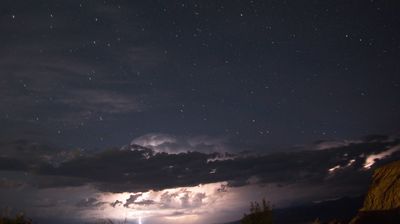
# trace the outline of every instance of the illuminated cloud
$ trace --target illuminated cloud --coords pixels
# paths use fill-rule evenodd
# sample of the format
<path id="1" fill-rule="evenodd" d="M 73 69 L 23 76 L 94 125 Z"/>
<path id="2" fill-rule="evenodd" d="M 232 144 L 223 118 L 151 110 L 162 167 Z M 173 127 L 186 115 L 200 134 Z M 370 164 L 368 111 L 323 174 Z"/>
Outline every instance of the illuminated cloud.
<path id="1" fill-rule="evenodd" d="M 149 147 L 159 152 L 161 151 L 161 148 L 164 148 L 163 145 L 167 145 L 176 143 L 177 139 L 171 135 L 165 134 L 159 134 L 153 133 L 155 134 L 149 134 L 141 136 L 132 140 L 131 144 L 134 144 L 139 145 L 145 147 Z M 170 149 L 165 147 L 167 149 L 162 151 L 166 152 L 171 153 L 172 149 L 171 151 Z M 174 153 L 177 149 L 173 149 Z"/>
<path id="2" fill-rule="evenodd" d="M 118 221 L 126 219 L 136 224 L 140 218 L 143 223 L 164 224 L 187 223 L 199 224 L 204 223 L 222 223 L 240 219 L 245 211 L 249 208 L 249 201 L 259 200 L 264 197 L 271 202 L 274 208 L 278 208 L 302 201 L 310 201 L 322 198 L 327 199 L 332 193 L 337 194 L 348 188 L 344 187 L 343 189 L 333 188 L 327 189 L 318 185 L 312 186 L 302 183 L 290 185 L 282 186 L 275 184 L 264 185 L 252 184 L 240 187 L 230 187 L 226 188 L 226 183 L 221 182 L 190 187 L 165 189 L 160 191 L 152 191 L 133 193 L 108 193 L 98 194 L 97 200 L 104 202 L 108 206 L 103 206 L 101 210 L 95 209 L 89 209 L 81 211 L 81 216 L 88 220 L 104 216 Z M 132 194 L 141 195 L 136 201 L 148 201 L 152 203 L 135 203 L 128 207 L 120 206 L 112 207 L 108 203 L 112 201 L 118 201 L 125 202 L 131 198 Z M 357 193 L 357 187 L 352 190 Z"/>
<path id="3" fill-rule="evenodd" d="M 106 214 L 109 218 L 118 220 L 126 218 L 131 221 L 136 221 L 141 219 L 144 224 L 149 220 L 158 220 L 157 223 L 164 223 L 183 222 L 196 217 L 196 220 L 200 222 L 202 221 L 201 215 L 205 213 L 212 215 L 222 209 L 221 202 L 225 200 L 224 198 L 229 197 L 229 191 L 219 191 L 227 183 L 221 182 L 190 187 L 165 189 L 160 191 L 152 191 L 132 193 L 110 193 L 98 194 L 96 199 L 91 201 L 100 201 L 107 206 L 102 207 L 101 213 Z M 83 210 L 81 215 L 86 218 L 99 217 L 100 211 L 93 209 Z M 125 206 L 114 206 L 123 203 Z"/>
<path id="4" fill-rule="evenodd" d="M 333 167 L 328 170 L 330 172 L 328 173 L 333 173 L 342 167 L 339 165 L 337 165 Z"/>
<path id="5" fill-rule="evenodd" d="M 352 166 L 356 161 L 355 159 L 351 159 L 351 161 L 350 159 L 346 165 L 337 165 L 329 169 L 328 172 L 331 174 L 333 174 L 337 172 L 346 168 L 348 168 Z"/>
<path id="6" fill-rule="evenodd" d="M 336 148 L 349 146 L 351 144 L 358 144 L 363 142 L 360 140 L 331 140 L 329 141 L 320 141 L 316 143 L 315 142 L 314 148 L 318 150 L 323 150 Z"/>
<path id="7" fill-rule="evenodd" d="M 226 181 L 189 187 L 170 188 L 158 191 L 112 193 L 100 192 L 90 186 L 46 189 L 22 189 L 17 192 L 24 197 L 26 207 L 25 211 L 30 214 L 45 214 L 50 218 L 61 218 L 72 223 L 91 223 L 98 219 L 110 219 L 117 223 L 122 222 L 126 218 L 129 223 L 136 223 L 140 220 L 144 223 L 160 224 L 191 223 L 195 224 L 212 223 L 222 223 L 240 219 L 249 207 L 249 202 L 265 197 L 270 201 L 274 207 L 282 207 L 302 201 L 315 200 L 328 197 L 332 192 L 326 191 L 325 187 L 300 184 L 282 186 L 275 184 L 262 185 L 254 184 L 238 187 L 227 187 Z M 15 195 L 5 195 L 4 189 L 0 189 L 3 203 L 13 205 L 12 201 L 15 200 Z M 128 207 L 123 206 L 133 195 L 141 195 Z M 333 193 L 339 193 L 336 189 Z"/>
<path id="8" fill-rule="evenodd" d="M 151 133 L 138 137 L 131 141 L 131 144 L 138 145 L 151 148 L 156 152 L 176 153 L 180 153 L 185 152 L 194 151 L 206 153 L 219 152 L 226 152 L 231 150 L 227 143 L 227 138 L 214 138 L 207 136 L 199 136 L 189 137 L 175 136 L 167 134 L 159 133 Z"/>
<path id="9" fill-rule="evenodd" d="M 377 162 L 375 161 L 381 160 L 387 157 L 388 157 L 394 153 L 398 151 L 400 151 L 400 145 L 395 145 L 397 146 L 392 147 L 387 150 L 374 154 L 368 155 L 365 160 L 364 167 L 365 169 L 369 169 Z"/>

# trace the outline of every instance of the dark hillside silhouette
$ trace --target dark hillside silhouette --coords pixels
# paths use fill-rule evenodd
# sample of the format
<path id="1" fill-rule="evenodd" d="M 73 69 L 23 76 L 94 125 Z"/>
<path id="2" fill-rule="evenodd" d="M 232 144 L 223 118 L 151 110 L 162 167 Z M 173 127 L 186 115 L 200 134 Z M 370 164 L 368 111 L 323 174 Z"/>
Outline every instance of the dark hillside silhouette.
<path id="1" fill-rule="evenodd" d="M 272 211 L 270 206 L 269 203 L 268 204 L 264 198 L 261 205 L 257 202 L 252 202 L 250 208 L 250 214 L 245 214 L 241 221 L 242 224 L 272 224 Z"/>

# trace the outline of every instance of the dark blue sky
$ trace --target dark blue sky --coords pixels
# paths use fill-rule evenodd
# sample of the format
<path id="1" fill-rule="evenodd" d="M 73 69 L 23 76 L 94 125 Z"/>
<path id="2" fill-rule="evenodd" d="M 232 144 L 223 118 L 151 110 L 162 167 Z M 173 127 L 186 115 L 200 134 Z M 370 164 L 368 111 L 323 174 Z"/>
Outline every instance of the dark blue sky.
<path id="1" fill-rule="evenodd" d="M 284 148 L 317 140 L 349 138 L 378 133 L 393 133 L 398 131 L 400 107 L 399 25 L 400 27 L 399 4 L 392 1 L 149 1 L 4 1 L 1 8 L 0 40 L 1 108 L 1 139 L 33 139 L 65 146 L 92 148 L 126 144 L 132 139 L 150 133 L 162 133 L 180 136 L 208 136 L 227 139 L 239 148 L 254 149 Z"/>

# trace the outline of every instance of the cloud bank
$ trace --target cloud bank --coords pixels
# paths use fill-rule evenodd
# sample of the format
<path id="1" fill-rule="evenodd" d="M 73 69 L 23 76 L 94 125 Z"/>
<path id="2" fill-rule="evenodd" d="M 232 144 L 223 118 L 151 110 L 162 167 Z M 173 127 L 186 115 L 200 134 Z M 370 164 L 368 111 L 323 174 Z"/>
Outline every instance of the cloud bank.
<path id="1" fill-rule="evenodd" d="M 378 138 L 366 138 L 342 144 L 329 143 L 332 147 L 321 147 L 321 141 L 305 150 L 265 154 L 232 152 L 226 153 L 217 151 L 224 148 L 231 149 L 222 140 L 203 137 L 195 137 L 187 138 L 164 134 L 149 134 L 134 139 L 130 145 L 98 151 L 74 150 L 66 150 L 23 140 L 8 142 L 0 142 L 0 193 L 3 203 L 17 206 L 41 217 L 45 214 L 50 218 L 68 217 L 67 213 L 79 214 L 78 219 L 88 221 L 98 218 L 117 218 L 125 217 L 134 222 L 140 219 L 153 223 L 201 223 L 222 220 L 238 219 L 251 200 L 255 200 L 265 196 L 277 206 L 285 206 L 329 198 L 360 194 L 365 191 L 374 168 L 391 161 L 400 159 L 400 139 L 396 137 Z M 15 199 L 16 190 L 23 203 Z M 234 205 L 227 210 L 226 204 Z"/>
<path id="2" fill-rule="evenodd" d="M 219 150 L 225 148 L 220 141 L 204 138 L 195 138 L 184 140 L 168 135 L 156 135 L 152 134 L 136 138 L 131 145 L 96 152 L 80 150 L 62 150 L 24 141 L 2 143 L 0 158 L 1 162 L 0 169 L 4 171 L 20 171 L 34 174 L 36 181 L 29 182 L 41 188 L 77 186 L 89 184 L 104 192 L 133 192 L 163 189 L 226 181 L 231 186 L 243 186 L 251 183 L 266 184 L 272 183 L 289 184 L 303 182 L 312 184 L 325 182 L 352 183 L 356 181 L 367 180 L 370 172 L 366 167 L 370 168 L 399 157 L 399 139 L 383 140 L 367 140 L 322 150 L 308 150 L 267 154 L 251 154 L 210 152 L 214 149 Z"/>

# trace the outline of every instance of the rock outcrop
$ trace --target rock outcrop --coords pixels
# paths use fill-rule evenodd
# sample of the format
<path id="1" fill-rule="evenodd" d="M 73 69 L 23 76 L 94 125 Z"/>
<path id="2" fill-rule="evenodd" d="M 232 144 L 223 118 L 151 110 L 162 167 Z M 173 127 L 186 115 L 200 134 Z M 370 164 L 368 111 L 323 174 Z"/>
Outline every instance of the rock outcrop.
<path id="1" fill-rule="evenodd" d="M 374 173 L 371 185 L 364 202 L 363 208 L 361 208 L 358 214 L 349 224 L 389 224 L 400 223 L 400 161 L 396 161 L 377 169 Z"/>

